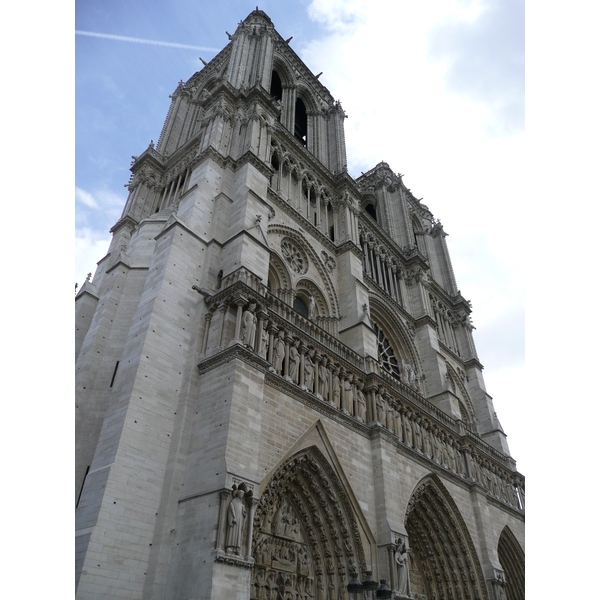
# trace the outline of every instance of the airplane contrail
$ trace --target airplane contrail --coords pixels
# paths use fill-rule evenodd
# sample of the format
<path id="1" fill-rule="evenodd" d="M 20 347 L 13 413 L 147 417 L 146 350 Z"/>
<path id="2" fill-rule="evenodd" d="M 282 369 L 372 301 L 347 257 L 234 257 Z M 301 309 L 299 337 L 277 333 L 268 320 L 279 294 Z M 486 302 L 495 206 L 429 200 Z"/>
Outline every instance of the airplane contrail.
<path id="1" fill-rule="evenodd" d="M 169 47 L 184 49 L 197 50 L 208 52 L 220 52 L 219 48 L 204 47 L 168 42 L 131 37 L 109 34 L 86 31 L 80 30 L 76 30 L 75 33 L 79 35 L 122 41 Z"/>

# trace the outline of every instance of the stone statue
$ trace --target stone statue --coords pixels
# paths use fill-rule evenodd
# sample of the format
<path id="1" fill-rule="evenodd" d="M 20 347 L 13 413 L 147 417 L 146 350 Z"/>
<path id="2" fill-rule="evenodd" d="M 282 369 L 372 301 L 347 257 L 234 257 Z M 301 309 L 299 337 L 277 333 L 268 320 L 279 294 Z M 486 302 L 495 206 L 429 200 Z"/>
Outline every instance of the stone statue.
<path id="1" fill-rule="evenodd" d="M 410 418 L 406 418 L 405 421 L 405 443 L 411 447 L 413 447 L 413 442 L 412 427 Z"/>
<path id="2" fill-rule="evenodd" d="M 229 505 L 227 518 L 226 553 L 231 554 L 239 555 L 241 551 L 243 535 L 243 527 L 247 513 L 244 501 L 244 491 L 238 488 L 234 492 L 234 496 Z"/>
<path id="3" fill-rule="evenodd" d="M 314 355 L 314 350 L 310 350 L 305 357 L 304 376 L 304 385 L 308 390 L 309 392 L 313 392 L 314 382 L 315 369 L 315 365 L 312 359 Z"/>
<path id="4" fill-rule="evenodd" d="M 358 386 L 356 392 L 358 409 L 358 413 L 357 415 L 360 421 L 366 422 L 367 418 L 366 413 L 366 400 L 363 391 L 362 391 L 364 387 L 364 383 L 359 381 Z"/>
<path id="5" fill-rule="evenodd" d="M 429 433 L 426 428 L 422 428 L 423 446 L 423 450 L 426 455 L 430 457 L 432 456 L 432 451 L 430 438 Z"/>
<path id="6" fill-rule="evenodd" d="M 423 450 L 422 449 L 421 440 L 422 439 L 421 428 L 418 422 L 418 420 L 415 420 L 413 424 L 413 429 L 415 449 L 419 451 Z"/>
<path id="7" fill-rule="evenodd" d="M 251 303 L 246 311 L 244 311 L 242 319 L 242 331 L 241 338 L 243 343 L 254 350 L 257 318 L 254 313 L 256 307 L 256 303 Z"/>
<path id="8" fill-rule="evenodd" d="M 405 384 L 409 385 L 409 363 L 406 361 L 401 357 L 402 376 L 402 380 Z"/>
<path id="9" fill-rule="evenodd" d="M 289 349 L 289 376 L 294 383 L 298 383 L 298 372 L 300 361 L 300 355 L 298 349 L 299 344 L 299 340 L 297 338 Z"/>
<path id="10" fill-rule="evenodd" d="M 337 371 L 333 373 L 332 388 L 333 396 L 333 400 L 336 406 L 340 409 L 340 382 Z"/>
<path id="11" fill-rule="evenodd" d="M 262 358 L 266 359 L 267 357 L 269 334 L 267 330 L 269 321 L 265 321 L 263 325 L 263 329 L 261 333 L 260 348 L 259 353 Z"/>
<path id="12" fill-rule="evenodd" d="M 279 374 L 281 374 L 283 363 L 285 356 L 285 352 L 284 331 L 279 329 L 278 335 L 274 342 L 273 357 L 273 364 L 275 371 Z"/>
<path id="13" fill-rule="evenodd" d="M 326 360 L 324 359 L 318 366 L 319 372 L 319 393 L 323 398 L 327 400 L 329 388 L 329 371 L 326 366 Z"/>
<path id="14" fill-rule="evenodd" d="M 316 302 L 313 294 L 311 294 L 309 301 L 308 312 L 308 316 L 310 320 L 314 320 L 316 315 Z"/>
<path id="15" fill-rule="evenodd" d="M 344 393 L 346 408 L 350 414 L 354 414 L 353 406 L 354 400 L 353 387 L 352 383 L 353 379 L 353 375 L 351 373 L 348 378 L 344 382 Z"/>
<path id="16" fill-rule="evenodd" d="M 416 387 L 416 373 L 414 367 L 409 361 L 408 366 L 408 379 L 407 383 L 412 387 Z"/>
<path id="17" fill-rule="evenodd" d="M 386 421 L 385 425 L 390 431 L 394 432 L 394 408 L 392 402 L 390 398 L 387 402 L 387 408 Z"/>
<path id="18" fill-rule="evenodd" d="M 408 550 L 404 541 L 402 541 L 397 547 L 395 554 L 395 560 L 397 579 L 397 592 L 401 595 L 406 596 L 410 596 L 409 587 L 408 558 Z"/>
<path id="19" fill-rule="evenodd" d="M 383 398 L 382 394 L 378 391 L 376 395 L 377 420 L 381 425 L 385 426 L 386 422 L 386 413 L 387 413 L 385 400 Z"/>

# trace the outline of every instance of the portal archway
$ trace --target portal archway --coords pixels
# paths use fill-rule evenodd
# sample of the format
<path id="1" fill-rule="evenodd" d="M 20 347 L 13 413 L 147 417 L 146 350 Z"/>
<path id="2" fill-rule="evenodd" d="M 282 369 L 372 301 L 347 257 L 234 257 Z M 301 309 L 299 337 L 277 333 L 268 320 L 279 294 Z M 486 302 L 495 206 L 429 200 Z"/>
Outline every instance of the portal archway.
<path id="1" fill-rule="evenodd" d="M 425 596 L 429 598 L 444 598 L 456 600 L 487 600 L 488 595 L 482 570 L 474 546 L 463 519 L 449 493 L 436 475 L 430 475 L 420 482 L 415 489 L 408 504 L 405 520 L 405 525 L 413 555 L 410 565 L 411 569 L 410 578 L 412 592 L 417 596 Z"/>
<path id="2" fill-rule="evenodd" d="M 520 545 L 514 535 L 506 525 L 501 534 L 498 543 L 498 558 L 503 570 L 506 581 L 505 592 L 508 600 L 524 600 L 525 596 L 525 555 Z"/>
<path id="3" fill-rule="evenodd" d="M 255 563 L 253 568 L 251 598 L 313 598 L 317 600 L 335 600 L 347 596 L 346 589 L 351 573 L 364 572 L 367 568 L 358 525 L 348 496 L 338 476 L 319 449 L 313 446 L 296 454 L 279 467 L 262 494 L 254 519 L 252 553 Z"/>

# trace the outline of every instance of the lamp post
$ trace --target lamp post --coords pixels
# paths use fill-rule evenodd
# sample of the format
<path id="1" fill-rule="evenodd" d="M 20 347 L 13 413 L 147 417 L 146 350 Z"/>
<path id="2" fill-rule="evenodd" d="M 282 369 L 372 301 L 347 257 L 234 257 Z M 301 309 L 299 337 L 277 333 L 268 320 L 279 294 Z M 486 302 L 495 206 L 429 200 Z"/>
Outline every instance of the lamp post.
<path id="1" fill-rule="evenodd" d="M 381 578 L 380 582 L 380 586 L 376 592 L 376 597 L 378 600 L 382 599 L 387 600 L 391 599 L 392 595 L 392 591 L 386 584 L 386 580 Z"/>
<path id="2" fill-rule="evenodd" d="M 372 571 L 365 571 L 365 578 L 362 582 L 362 586 L 365 593 L 366 600 L 375 600 L 376 598 L 377 582 L 373 579 L 372 575 Z"/>
<path id="3" fill-rule="evenodd" d="M 361 583 L 358 579 L 358 574 L 355 573 L 351 574 L 352 578 L 350 582 L 347 586 L 348 593 L 351 600 L 376 600 L 377 583 L 372 576 L 372 571 L 365 571 L 365 578 Z"/>
<path id="4" fill-rule="evenodd" d="M 362 600 L 363 594 L 363 587 L 361 583 L 357 578 L 358 577 L 357 573 L 352 573 L 352 578 L 347 587 L 348 593 L 351 600 Z"/>

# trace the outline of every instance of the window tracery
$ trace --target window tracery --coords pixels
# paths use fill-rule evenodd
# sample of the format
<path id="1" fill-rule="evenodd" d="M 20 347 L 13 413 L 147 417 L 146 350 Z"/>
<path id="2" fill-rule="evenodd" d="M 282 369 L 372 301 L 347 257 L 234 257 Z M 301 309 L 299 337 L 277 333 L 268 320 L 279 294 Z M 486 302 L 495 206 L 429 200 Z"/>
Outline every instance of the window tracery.
<path id="1" fill-rule="evenodd" d="M 383 369 L 400 381 L 400 371 L 397 358 L 391 345 L 380 327 L 375 322 L 373 325 L 377 336 L 378 352 L 378 359 Z"/>

